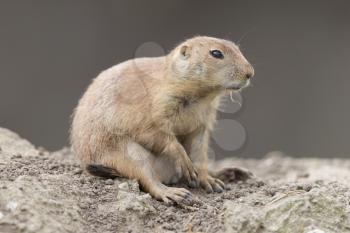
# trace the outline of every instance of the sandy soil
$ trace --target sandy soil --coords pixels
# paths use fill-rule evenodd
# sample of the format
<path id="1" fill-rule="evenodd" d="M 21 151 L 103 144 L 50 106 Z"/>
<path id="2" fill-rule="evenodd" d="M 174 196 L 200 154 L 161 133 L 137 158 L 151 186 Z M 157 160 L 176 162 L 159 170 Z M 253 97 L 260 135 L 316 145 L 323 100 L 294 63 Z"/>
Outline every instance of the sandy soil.
<path id="1" fill-rule="evenodd" d="M 229 190 L 222 193 L 207 194 L 203 191 L 190 189 L 196 198 L 191 204 L 182 204 L 167 206 L 153 199 L 147 194 L 141 191 L 136 181 L 124 179 L 104 179 L 90 176 L 81 170 L 78 163 L 68 148 L 51 153 L 41 148 L 36 148 L 27 141 L 18 137 L 15 133 L 0 128 L 0 233 L 31 232 L 35 233 L 48 232 L 106 232 L 248 232 L 307 232 L 311 233 L 334 232 L 350 232 L 350 188 L 349 175 L 350 161 L 337 159 L 294 159 L 284 156 L 277 152 L 272 153 L 259 160 L 249 159 L 227 159 L 214 164 L 213 169 L 235 166 L 247 168 L 255 174 L 254 178 L 229 184 Z"/>

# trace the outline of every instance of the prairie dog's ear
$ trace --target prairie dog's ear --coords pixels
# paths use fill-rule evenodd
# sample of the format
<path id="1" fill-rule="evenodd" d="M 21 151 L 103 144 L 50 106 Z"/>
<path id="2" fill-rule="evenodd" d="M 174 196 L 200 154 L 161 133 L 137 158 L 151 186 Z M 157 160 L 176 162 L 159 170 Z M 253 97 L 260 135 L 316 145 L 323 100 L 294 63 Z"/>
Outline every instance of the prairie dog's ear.
<path id="1" fill-rule="evenodd" d="M 183 59 L 188 59 L 190 56 L 190 47 L 187 45 L 182 45 L 180 48 L 180 54 Z"/>
<path id="2" fill-rule="evenodd" d="M 188 71 L 190 64 L 190 59 L 189 61 L 190 55 L 190 46 L 186 45 L 182 45 L 176 50 L 175 55 L 176 59 L 174 59 L 174 61 L 172 64 L 172 70 L 180 76 L 185 76 Z"/>

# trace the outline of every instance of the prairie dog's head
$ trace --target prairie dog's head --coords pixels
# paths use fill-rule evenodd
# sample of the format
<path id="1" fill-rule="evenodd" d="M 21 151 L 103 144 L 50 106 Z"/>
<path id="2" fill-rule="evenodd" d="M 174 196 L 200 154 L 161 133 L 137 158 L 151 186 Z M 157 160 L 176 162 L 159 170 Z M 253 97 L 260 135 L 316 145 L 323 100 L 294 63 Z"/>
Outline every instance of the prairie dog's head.
<path id="1" fill-rule="evenodd" d="M 254 70 L 252 66 L 242 54 L 238 47 L 233 42 L 226 40 L 210 37 L 205 37 L 199 36 L 187 40 L 179 45 L 170 54 L 170 69 L 174 74 L 185 82 L 189 82 L 213 89 L 232 90 L 239 90 L 249 85 L 249 80 L 254 74 Z"/>

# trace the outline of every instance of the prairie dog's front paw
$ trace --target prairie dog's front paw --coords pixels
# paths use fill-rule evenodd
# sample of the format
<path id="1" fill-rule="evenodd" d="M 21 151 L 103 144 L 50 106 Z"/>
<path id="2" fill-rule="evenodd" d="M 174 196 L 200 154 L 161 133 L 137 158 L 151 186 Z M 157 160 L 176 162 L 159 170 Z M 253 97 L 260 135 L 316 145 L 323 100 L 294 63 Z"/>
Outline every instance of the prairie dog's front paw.
<path id="1" fill-rule="evenodd" d="M 192 163 L 192 162 L 189 158 L 185 158 L 183 159 L 179 159 L 175 162 L 176 170 L 177 173 L 182 175 L 189 185 L 191 185 L 191 186 L 198 183 L 198 179 L 197 172 L 195 168 Z"/>
<path id="2" fill-rule="evenodd" d="M 203 174 L 205 175 L 199 175 L 199 178 L 198 176 L 200 186 L 208 193 L 217 192 L 222 193 L 225 188 L 225 184 L 219 179 L 213 177 L 208 174 Z"/>
<path id="3" fill-rule="evenodd" d="M 183 188 L 170 187 L 166 187 L 166 186 L 158 193 L 157 194 L 157 199 L 161 200 L 168 204 L 173 203 L 173 202 L 180 203 L 184 201 L 186 199 L 190 199 L 192 198 L 192 194 L 187 190 Z"/>

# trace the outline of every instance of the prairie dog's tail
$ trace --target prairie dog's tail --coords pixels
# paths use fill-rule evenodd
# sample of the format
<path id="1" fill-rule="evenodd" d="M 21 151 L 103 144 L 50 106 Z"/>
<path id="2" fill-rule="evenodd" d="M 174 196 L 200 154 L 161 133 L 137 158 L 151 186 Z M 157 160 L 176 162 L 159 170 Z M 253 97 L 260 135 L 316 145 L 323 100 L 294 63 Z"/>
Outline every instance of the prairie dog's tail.
<path id="1" fill-rule="evenodd" d="M 86 170 L 92 175 L 101 177 L 106 178 L 110 178 L 112 179 L 118 177 L 122 177 L 115 169 L 98 164 L 90 164 L 86 166 Z"/>

